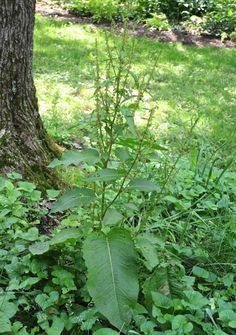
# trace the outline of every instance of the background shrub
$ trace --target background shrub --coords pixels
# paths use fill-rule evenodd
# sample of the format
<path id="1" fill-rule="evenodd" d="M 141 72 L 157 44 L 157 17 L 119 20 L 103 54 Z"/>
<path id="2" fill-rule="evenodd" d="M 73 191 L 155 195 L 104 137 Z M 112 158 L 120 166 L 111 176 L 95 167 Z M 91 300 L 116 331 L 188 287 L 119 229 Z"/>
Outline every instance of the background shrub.
<path id="1" fill-rule="evenodd" d="M 236 2 L 232 0 L 219 0 L 214 2 L 213 2 L 211 6 L 209 11 L 205 14 L 206 22 L 204 25 L 205 30 L 210 34 L 216 35 L 220 35 L 224 32 L 228 33 L 233 32 L 236 28 Z"/>
<path id="2" fill-rule="evenodd" d="M 131 19 L 135 19 L 142 22 L 147 22 L 149 26 L 162 30 L 168 29 L 169 25 L 165 23 L 164 25 L 156 22 L 159 21 L 158 17 L 165 15 L 170 24 L 182 23 L 185 21 L 191 21 L 190 25 L 183 24 L 186 27 L 191 27 L 190 30 L 200 31 L 207 34 L 219 36 L 223 33 L 229 34 L 235 30 L 236 24 L 236 5 L 235 0 L 160 0 L 135 0 L 131 1 L 127 0 L 53 0 L 63 5 L 71 11 L 77 14 L 87 16 L 92 16 L 94 20 L 98 22 L 103 21 L 110 21 L 113 19 L 118 20 L 124 13 Z M 192 16 L 199 18 L 199 20 L 192 20 Z M 193 29 L 195 25 L 197 29 Z"/>
<path id="3" fill-rule="evenodd" d="M 77 0 L 67 1 L 63 0 L 63 3 L 66 8 L 75 13 L 80 15 L 89 16 L 93 16 L 94 20 L 99 22 L 100 21 L 111 21 L 113 17 L 117 16 L 119 12 L 119 0 Z"/>

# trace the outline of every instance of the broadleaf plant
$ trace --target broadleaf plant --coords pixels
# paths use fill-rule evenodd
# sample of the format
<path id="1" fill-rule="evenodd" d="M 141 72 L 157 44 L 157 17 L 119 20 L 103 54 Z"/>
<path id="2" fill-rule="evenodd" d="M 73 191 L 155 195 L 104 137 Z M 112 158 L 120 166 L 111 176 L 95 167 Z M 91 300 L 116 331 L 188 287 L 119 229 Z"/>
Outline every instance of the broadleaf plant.
<path id="1" fill-rule="evenodd" d="M 117 327 L 121 332 L 125 332 L 132 318 L 132 312 L 137 301 L 139 290 L 136 262 L 136 256 L 133 241 L 128 232 L 123 229 L 112 229 L 107 235 L 95 232 L 91 233 L 85 241 L 83 248 L 83 252 L 86 265 L 88 269 L 88 279 L 87 286 L 92 298 L 98 310 L 109 320 L 111 324 Z"/>
<path id="2" fill-rule="evenodd" d="M 29 232 L 16 235 L 30 240 L 30 257 L 45 258 L 52 256 L 52 266 L 46 273 L 41 270 L 40 275 L 44 280 L 49 275 L 51 279 L 37 299 L 43 316 L 38 315 L 40 326 L 46 333 L 53 332 L 52 325 L 57 323 L 59 331 L 69 332 L 79 327 L 79 333 L 110 334 L 123 333 L 143 335 L 172 334 L 210 335 L 225 332 L 233 335 L 235 324 L 226 315 L 235 315 L 234 292 L 234 275 L 232 267 L 235 248 L 235 229 L 231 227 L 235 214 L 235 188 L 231 187 L 236 176 L 230 176 L 225 184 L 221 183 L 226 170 L 215 169 L 215 163 L 207 164 L 206 153 L 194 155 L 188 159 L 182 158 L 186 143 L 177 157 L 162 144 L 158 142 L 152 133 L 152 118 L 158 106 L 150 91 L 152 84 L 156 90 L 157 80 L 153 80 L 157 63 L 148 69 L 147 74 L 135 69 L 135 42 L 130 43 L 127 27 L 115 41 L 110 39 L 109 32 L 105 33 L 105 54 L 101 52 L 97 41 L 94 56 L 94 94 L 95 106 L 90 116 L 88 140 L 83 150 L 64 152 L 61 158 L 51 163 L 50 167 L 79 169 L 81 178 L 78 183 L 68 190 L 54 203 L 50 214 L 63 215 L 61 224 L 51 238 L 44 240 Z M 225 249 L 232 263 L 222 266 L 222 273 L 214 274 L 214 262 L 222 253 Z M 32 276 L 32 280 L 26 283 L 24 277 L 19 285 L 33 284 L 36 279 Z M 209 238 L 209 248 L 202 248 L 203 241 Z M 218 227 L 214 220 L 216 211 L 219 218 Z M 23 185 L 29 192 L 34 192 L 31 186 Z M 225 236 L 230 236 L 230 243 L 225 244 Z M 44 319 L 49 307 L 51 314 Z M 1 215 L 9 215 L 7 208 Z M 220 288 L 225 285 L 227 293 Z M 59 315 L 65 326 L 57 319 Z M 231 269 L 229 275 L 224 268 Z M 51 300 L 50 306 L 44 303 Z M 189 133 L 194 129 L 195 121 Z"/>

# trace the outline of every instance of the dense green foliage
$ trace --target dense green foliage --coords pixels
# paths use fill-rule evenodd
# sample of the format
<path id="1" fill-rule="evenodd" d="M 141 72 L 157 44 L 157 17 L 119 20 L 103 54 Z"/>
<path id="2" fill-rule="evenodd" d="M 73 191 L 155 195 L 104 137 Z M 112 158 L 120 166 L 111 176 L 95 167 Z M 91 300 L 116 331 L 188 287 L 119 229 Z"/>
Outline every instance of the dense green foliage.
<path id="1" fill-rule="evenodd" d="M 0 315 L 1 327 L 0 332 L 19 335 L 34 334 L 87 334 L 91 330 L 95 331 L 105 326 L 104 334 L 118 334 L 109 328 L 104 315 L 115 327 L 124 329 L 123 322 L 134 320 L 125 327 L 139 334 L 180 334 L 206 334 L 213 335 L 234 334 L 236 325 L 234 321 L 236 313 L 235 297 L 235 262 L 236 242 L 235 223 L 236 175 L 213 168 L 199 155 L 194 155 L 192 160 L 182 158 L 177 167 L 175 177 L 163 193 L 155 207 L 153 203 L 158 191 L 149 192 L 154 186 L 147 182 L 137 182 L 129 193 L 129 202 L 122 197 L 104 219 L 102 232 L 91 232 L 99 228 L 91 215 L 94 210 L 87 198 L 87 206 L 75 207 L 64 218 L 50 237 L 39 233 L 38 227 L 44 228 L 40 221 L 46 215 L 50 220 L 50 214 L 34 185 L 20 180 L 20 175 L 9 175 L 9 179 L 1 179 L 0 193 L 1 261 L 1 310 Z M 151 177 L 160 187 L 166 168 L 166 163 Z M 129 308 L 133 307 L 130 299 L 137 299 L 137 277 L 140 284 L 139 304 L 128 311 L 125 301 L 129 300 Z M 53 201 L 58 195 L 58 191 L 48 190 L 48 200 Z M 146 167 L 153 174 L 152 165 L 156 166 L 156 158 Z M 88 269 L 88 283 L 86 286 L 86 265 Z M 96 308 L 90 300 L 89 292 L 95 302 Z M 135 268 L 134 259 L 138 262 L 138 272 Z M 113 182 L 109 180 L 109 185 L 113 188 Z M 116 307 L 117 293 L 119 306 Z M 101 330 L 96 334 L 103 334 Z"/>
<path id="2" fill-rule="evenodd" d="M 128 37 L 125 30 L 121 38 L 114 40 L 109 33 L 105 33 L 105 40 L 97 41 L 94 48 L 89 50 L 91 73 L 94 80 L 93 108 L 76 131 L 86 130 L 86 148 L 66 150 L 60 158 L 49 164 L 71 178 L 72 187 L 65 191 L 47 190 L 45 199 L 32 183 L 22 181 L 19 174 L 13 173 L 0 180 L 0 192 L 1 276 L 0 333 L 22 335 L 61 335 L 72 334 L 117 335 L 121 333 L 141 335 L 233 335 L 236 329 L 235 278 L 236 233 L 235 228 L 236 175 L 233 160 L 220 162 L 221 152 L 198 140 L 194 132 L 198 123 L 198 117 L 193 119 L 187 133 L 181 135 L 181 145 L 173 145 L 177 137 L 177 132 L 169 139 L 156 133 L 156 115 L 159 96 L 154 94 L 159 85 L 157 78 L 159 59 L 145 62 L 150 66 L 137 68 L 134 63 L 137 52 L 134 39 Z M 58 134 L 58 128 L 61 124 L 55 104 L 49 130 L 68 145 L 72 143 L 69 139 L 71 127 Z M 37 75 L 43 72 L 43 56 L 49 52 L 48 45 L 42 50 Z M 64 32 L 68 55 L 75 43 Z M 58 42 L 48 25 L 47 30 L 48 39 Z M 55 66 L 46 74 L 61 80 L 57 75 Z M 54 60 L 59 69 L 64 60 L 59 51 L 59 64 Z M 48 231 L 50 222 L 58 225 Z"/>
<path id="3" fill-rule="evenodd" d="M 148 25 L 161 30 L 167 30 L 173 27 L 177 24 L 181 24 L 183 29 L 193 29 L 201 33 L 209 34 L 218 36 L 224 33 L 230 33 L 236 30 L 236 4 L 235 0 L 153 0 L 135 0 L 131 1 L 117 0 L 61 0 L 60 3 L 73 12 L 82 15 L 88 16 L 92 15 L 95 21 L 110 21 L 113 19 L 118 20 L 127 17 L 143 22 L 148 22 Z M 169 24 L 155 24 L 155 21 L 149 21 L 150 17 L 154 17 L 159 16 L 159 21 L 164 21 L 168 18 Z"/>

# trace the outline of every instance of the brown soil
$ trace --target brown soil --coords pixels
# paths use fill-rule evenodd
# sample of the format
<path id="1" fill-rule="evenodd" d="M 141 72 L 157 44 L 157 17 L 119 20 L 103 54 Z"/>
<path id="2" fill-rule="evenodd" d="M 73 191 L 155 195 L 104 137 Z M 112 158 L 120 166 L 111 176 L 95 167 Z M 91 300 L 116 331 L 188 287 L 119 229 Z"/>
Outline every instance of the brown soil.
<path id="1" fill-rule="evenodd" d="M 40 234 L 48 235 L 52 235 L 51 234 L 53 231 L 59 224 L 63 216 L 63 214 L 61 213 L 55 213 L 51 214 L 51 210 L 54 204 L 54 201 L 43 200 L 38 206 L 38 210 L 47 210 L 47 212 L 42 218 L 41 216 L 40 222 L 37 226 L 38 230 L 39 230 Z"/>
<path id="2" fill-rule="evenodd" d="M 140 25 L 133 30 L 131 26 L 130 32 L 135 36 L 142 37 L 146 37 L 155 40 L 163 42 L 180 42 L 186 45 L 190 45 L 198 47 L 206 47 L 210 46 L 220 48 L 236 48 L 236 42 L 226 40 L 223 42 L 218 38 L 202 36 L 180 31 L 166 31 L 162 32 L 150 29 L 144 25 Z M 36 11 L 44 16 L 56 18 L 60 20 L 66 20 L 72 22 L 81 24 L 86 23 L 93 23 L 92 19 L 83 17 L 76 16 L 63 9 L 59 7 L 54 5 L 50 5 L 46 0 L 42 0 L 37 2 Z M 97 27 L 101 27 L 109 29 L 112 28 L 107 24 L 96 24 Z"/>

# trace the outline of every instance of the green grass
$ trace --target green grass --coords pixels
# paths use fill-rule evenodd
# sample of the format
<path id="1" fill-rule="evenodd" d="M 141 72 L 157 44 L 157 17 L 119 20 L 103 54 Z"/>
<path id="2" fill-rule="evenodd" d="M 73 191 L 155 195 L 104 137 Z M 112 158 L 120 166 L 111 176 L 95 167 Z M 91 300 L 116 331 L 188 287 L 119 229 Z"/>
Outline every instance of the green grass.
<path id="1" fill-rule="evenodd" d="M 138 71 L 150 67 L 153 62 L 149 55 L 158 55 L 158 72 L 157 77 L 158 87 L 153 93 L 158 97 L 159 107 L 155 114 L 152 131 L 156 137 L 169 144 L 176 146 L 186 138 L 193 122 L 199 117 L 199 121 L 194 133 L 194 138 L 198 143 L 209 144 L 215 148 L 221 148 L 223 157 L 235 155 L 236 123 L 236 50 L 232 49 L 200 48 L 182 45 L 181 43 L 171 44 L 163 43 L 143 38 L 136 38 L 137 44 L 136 58 L 132 61 Z M 86 125 L 83 121 L 83 115 L 91 112 L 93 108 L 93 76 L 95 41 L 97 37 L 102 49 L 104 45 L 104 37 L 102 31 L 89 24 L 81 25 L 45 18 L 38 16 L 36 21 L 34 70 L 41 114 L 50 134 L 59 140 L 66 142 L 72 137 L 78 138 L 87 134 Z"/>

